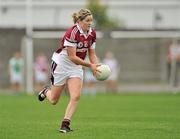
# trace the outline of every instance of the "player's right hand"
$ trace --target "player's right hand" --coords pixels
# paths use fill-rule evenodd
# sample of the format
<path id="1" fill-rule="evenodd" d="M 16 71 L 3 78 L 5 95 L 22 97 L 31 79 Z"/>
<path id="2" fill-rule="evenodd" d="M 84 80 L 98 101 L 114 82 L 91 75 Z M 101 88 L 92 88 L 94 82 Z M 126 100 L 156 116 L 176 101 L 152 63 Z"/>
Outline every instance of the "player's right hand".
<path id="1" fill-rule="evenodd" d="M 92 64 L 92 62 L 90 67 L 92 71 L 94 76 L 99 72 L 100 72 L 97 67 L 101 65 L 102 64 L 97 63 L 99 64 Z"/>

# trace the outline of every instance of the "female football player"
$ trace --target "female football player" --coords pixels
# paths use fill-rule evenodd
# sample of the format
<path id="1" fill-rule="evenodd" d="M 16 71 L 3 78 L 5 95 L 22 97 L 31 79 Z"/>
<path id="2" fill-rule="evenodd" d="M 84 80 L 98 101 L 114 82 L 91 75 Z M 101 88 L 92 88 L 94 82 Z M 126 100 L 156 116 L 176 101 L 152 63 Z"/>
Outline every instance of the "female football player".
<path id="1" fill-rule="evenodd" d="M 38 97 L 41 102 L 46 98 L 54 105 L 57 103 L 64 88 L 66 83 L 70 94 L 70 100 L 65 113 L 64 118 L 60 127 L 59 132 L 66 133 L 72 131 L 70 128 L 70 122 L 73 115 L 75 111 L 80 98 L 81 91 L 83 82 L 83 71 L 82 66 L 89 67 L 92 71 L 95 76 L 99 72 L 97 69 L 98 65 L 99 67 L 97 57 L 95 52 L 96 42 L 96 31 L 91 27 L 93 20 L 92 12 L 87 9 L 82 9 L 78 12 L 73 14 L 73 18 L 74 24 L 71 28 L 68 29 L 63 38 L 58 49 L 54 53 L 52 57 L 51 75 L 51 87 L 46 87 L 41 91 L 39 93 Z M 84 60 L 87 54 L 88 54 L 90 61 L 89 63 Z"/>

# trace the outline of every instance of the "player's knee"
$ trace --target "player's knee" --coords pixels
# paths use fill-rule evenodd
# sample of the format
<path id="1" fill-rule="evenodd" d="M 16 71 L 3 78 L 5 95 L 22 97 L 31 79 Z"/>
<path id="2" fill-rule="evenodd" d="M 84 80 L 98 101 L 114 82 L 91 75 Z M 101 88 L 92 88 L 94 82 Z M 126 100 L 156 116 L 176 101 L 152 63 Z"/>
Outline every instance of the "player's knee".
<path id="1" fill-rule="evenodd" d="M 75 95 L 77 96 L 73 96 L 72 99 L 74 101 L 79 101 L 80 97 L 80 95 Z"/>

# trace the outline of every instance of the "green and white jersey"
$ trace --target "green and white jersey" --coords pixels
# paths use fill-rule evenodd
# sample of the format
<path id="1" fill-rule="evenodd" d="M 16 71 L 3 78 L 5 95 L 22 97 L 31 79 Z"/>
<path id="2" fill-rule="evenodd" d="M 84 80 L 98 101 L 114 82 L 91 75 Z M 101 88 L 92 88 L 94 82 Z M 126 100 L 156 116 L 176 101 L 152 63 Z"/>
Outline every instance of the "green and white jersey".
<path id="1" fill-rule="evenodd" d="M 10 74 L 13 75 L 22 75 L 23 71 L 23 62 L 24 64 L 23 59 L 11 58 L 9 63 L 10 67 Z"/>

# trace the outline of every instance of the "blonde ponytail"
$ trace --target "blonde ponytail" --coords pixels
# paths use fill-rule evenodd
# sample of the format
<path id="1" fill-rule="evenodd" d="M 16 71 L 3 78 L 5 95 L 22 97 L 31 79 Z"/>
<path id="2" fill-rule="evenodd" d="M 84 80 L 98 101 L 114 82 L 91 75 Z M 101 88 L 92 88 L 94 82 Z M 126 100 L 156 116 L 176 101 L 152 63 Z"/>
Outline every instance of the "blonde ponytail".
<path id="1" fill-rule="evenodd" d="M 73 13 L 73 16 L 72 14 L 74 24 L 77 22 L 79 17 L 77 13 Z"/>

